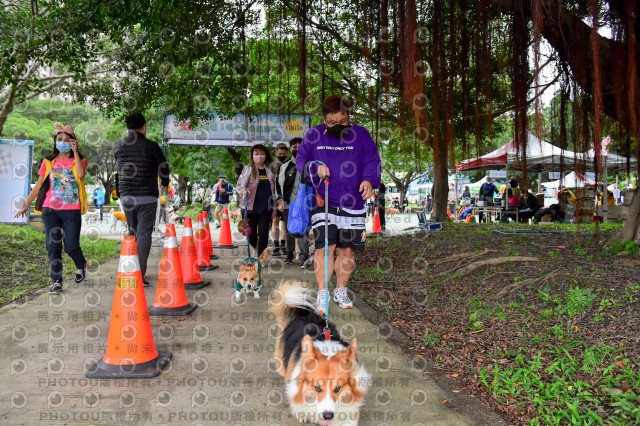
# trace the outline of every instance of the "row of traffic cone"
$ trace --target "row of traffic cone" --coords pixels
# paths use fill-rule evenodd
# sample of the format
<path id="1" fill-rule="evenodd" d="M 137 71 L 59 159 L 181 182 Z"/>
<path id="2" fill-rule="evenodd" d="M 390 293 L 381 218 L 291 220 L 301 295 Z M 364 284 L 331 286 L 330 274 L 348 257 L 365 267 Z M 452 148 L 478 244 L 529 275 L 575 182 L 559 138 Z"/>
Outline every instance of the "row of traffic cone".
<path id="1" fill-rule="evenodd" d="M 211 270 L 218 267 L 211 264 L 211 258 L 217 258 L 213 251 L 207 212 L 198 215 L 195 232 L 190 218 L 186 218 L 182 238 L 180 251 L 178 247 L 175 227 L 172 223 L 167 225 L 154 303 L 147 309 L 146 299 L 135 240 L 134 236 L 127 235 L 123 239 L 114 295 L 107 345 L 105 356 L 87 370 L 86 378 L 149 378 L 157 376 L 168 364 L 172 356 L 171 352 L 157 351 L 153 339 L 149 315 L 180 316 L 191 314 L 198 306 L 189 303 L 186 296 L 186 290 L 199 289 L 211 284 L 201 280 L 200 271 Z M 228 231 L 228 237 L 221 234 L 218 247 L 232 247 L 228 212 L 226 208 L 222 227 Z"/>

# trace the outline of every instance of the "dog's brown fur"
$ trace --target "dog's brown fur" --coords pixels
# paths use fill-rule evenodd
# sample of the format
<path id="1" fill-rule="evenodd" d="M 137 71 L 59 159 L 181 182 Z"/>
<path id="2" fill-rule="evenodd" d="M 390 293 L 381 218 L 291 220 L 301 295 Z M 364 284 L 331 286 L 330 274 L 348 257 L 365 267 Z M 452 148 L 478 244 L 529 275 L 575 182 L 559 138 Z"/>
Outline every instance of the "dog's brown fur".
<path id="1" fill-rule="evenodd" d="M 238 222 L 243 219 L 242 218 L 241 210 L 239 209 L 237 209 L 229 211 L 229 217 L 232 221 L 237 222 Z"/>
<path id="2" fill-rule="evenodd" d="M 244 264 L 240 263 L 239 268 L 237 279 L 240 284 L 249 283 L 253 286 L 251 292 L 253 292 L 256 299 L 259 298 L 259 288 L 255 292 L 256 287 L 260 281 L 259 268 L 257 263 L 250 263 Z M 261 255 L 261 256 L 257 258 L 261 265 L 265 266 L 267 260 L 270 253 L 270 249 L 265 249 Z M 236 290 L 236 298 L 238 298 L 240 293 Z"/>

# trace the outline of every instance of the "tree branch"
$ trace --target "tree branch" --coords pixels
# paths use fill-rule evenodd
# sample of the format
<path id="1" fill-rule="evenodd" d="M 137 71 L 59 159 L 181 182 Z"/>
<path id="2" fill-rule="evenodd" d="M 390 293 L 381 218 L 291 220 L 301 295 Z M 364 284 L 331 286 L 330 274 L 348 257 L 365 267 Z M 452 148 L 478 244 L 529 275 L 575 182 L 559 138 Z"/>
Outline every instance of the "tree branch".
<path id="1" fill-rule="evenodd" d="M 590 39 L 592 28 L 581 19 L 566 9 L 559 0 L 546 0 L 546 5 L 543 9 L 544 18 L 543 22 L 542 35 L 559 55 L 561 61 L 567 63 L 571 70 L 573 79 L 586 93 L 591 94 L 593 90 L 594 70 L 592 66 L 593 60 L 593 51 Z M 597 47 L 602 64 L 613 64 L 609 66 L 603 66 L 601 72 L 603 112 L 628 127 L 630 120 L 629 98 L 625 95 L 629 90 L 625 81 L 620 81 L 618 70 L 627 68 L 626 45 L 622 42 L 609 39 L 597 34 Z M 530 2 L 522 2 L 518 0 L 489 0 L 493 5 L 502 10 L 512 14 L 520 13 L 529 18 L 532 14 Z M 622 7 L 617 0 L 609 0 L 608 3 L 618 10 L 618 14 Z M 619 111 L 616 103 L 616 96 L 620 104 Z M 634 92 L 640 93 L 639 86 Z M 636 84 L 640 86 L 640 81 L 636 79 Z"/>
<path id="2" fill-rule="evenodd" d="M 65 73 L 67 74 L 62 74 L 51 76 L 43 77 L 39 77 L 32 80 L 37 81 L 41 82 L 59 79 L 73 78 L 76 74 L 74 73 Z M 84 73 L 85 76 L 106 73 L 114 70 L 112 67 L 107 69 L 99 69 L 88 71 Z"/>
<path id="3" fill-rule="evenodd" d="M 363 48 L 352 43 L 348 41 L 336 30 L 318 22 L 313 21 L 312 17 L 307 17 L 306 22 L 317 29 L 329 34 L 338 41 L 337 42 L 351 50 L 359 55 L 359 57 L 367 57 Z M 288 1 L 282 1 L 288 9 L 295 13 L 296 11 L 296 7 L 291 5 Z M 377 64 L 378 64 L 372 56 L 371 60 Z"/>
<path id="4" fill-rule="evenodd" d="M 43 93 L 45 93 L 52 89 L 61 84 L 64 80 L 57 80 L 25 96 L 25 100 L 28 100 L 33 98 Z"/>

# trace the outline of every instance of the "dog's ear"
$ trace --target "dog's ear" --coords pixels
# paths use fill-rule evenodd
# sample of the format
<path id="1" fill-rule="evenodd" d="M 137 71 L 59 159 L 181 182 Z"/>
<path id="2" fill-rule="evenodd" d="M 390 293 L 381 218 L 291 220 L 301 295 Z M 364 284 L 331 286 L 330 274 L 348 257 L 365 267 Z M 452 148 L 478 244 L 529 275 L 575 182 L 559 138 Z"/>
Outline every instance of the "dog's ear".
<path id="1" fill-rule="evenodd" d="M 347 358 L 355 360 L 356 358 L 356 352 L 357 342 L 356 338 L 353 338 L 350 344 L 346 350 L 346 356 Z"/>
<path id="2" fill-rule="evenodd" d="M 302 357 L 311 357 L 315 358 L 315 352 L 314 348 L 313 341 L 307 333 L 302 340 L 301 346 L 302 352 Z"/>

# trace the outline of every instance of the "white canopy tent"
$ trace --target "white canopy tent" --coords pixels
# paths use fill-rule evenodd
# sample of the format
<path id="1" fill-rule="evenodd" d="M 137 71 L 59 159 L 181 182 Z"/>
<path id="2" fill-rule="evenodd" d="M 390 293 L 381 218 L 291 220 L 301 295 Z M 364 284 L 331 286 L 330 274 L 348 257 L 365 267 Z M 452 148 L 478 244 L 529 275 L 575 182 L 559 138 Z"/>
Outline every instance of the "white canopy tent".
<path id="1" fill-rule="evenodd" d="M 579 188 L 591 185 L 595 185 L 595 181 L 587 178 L 581 174 L 575 172 L 571 172 L 564 177 L 564 179 L 555 180 L 555 181 L 541 183 L 545 188 L 554 189 L 558 189 L 559 187 L 574 188 Z"/>
<path id="2" fill-rule="evenodd" d="M 593 149 L 585 154 L 562 149 L 540 139 L 531 133 L 527 131 L 526 165 L 528 172 L 559 172 L 577 170 L 593 171 L 595 170 Z M 493 151 L 477 158 L 465 160 L 455 166 L 457 171 L 499 169 L 503 167 L 516 170 L 522 170 L 523 153 L 519 152 L 514 138 L 508 143 Z M 606 166 L 609 173 L 624 173 L 627 169 L 627 158 L 607 151 L 605 155 L 607 156 Z M 632 170 L 637 170 L 637 160 L 633 157 L 628 160 Z"/>
<path id="3" fill-rule="evenodd" d="M 568 170 L 572 170 L 576 159 L 580 159 L 585 156 L 569 151 L 563 150 L 553 145 L 538 138 L 530 132 L 527 132 L 527 140 L 526 159 L 527 171 L 532 172 L 554 172 Z M 523 153 L 519 152 L 514 139 L 510 141 L 494 151 L 477 158 L 463 161 L 455 166 L 457 171 L 470 170 L 478 170 L 499 169 L 506 166 L 510 169 L 521 170 L 523 161 Z"/>

